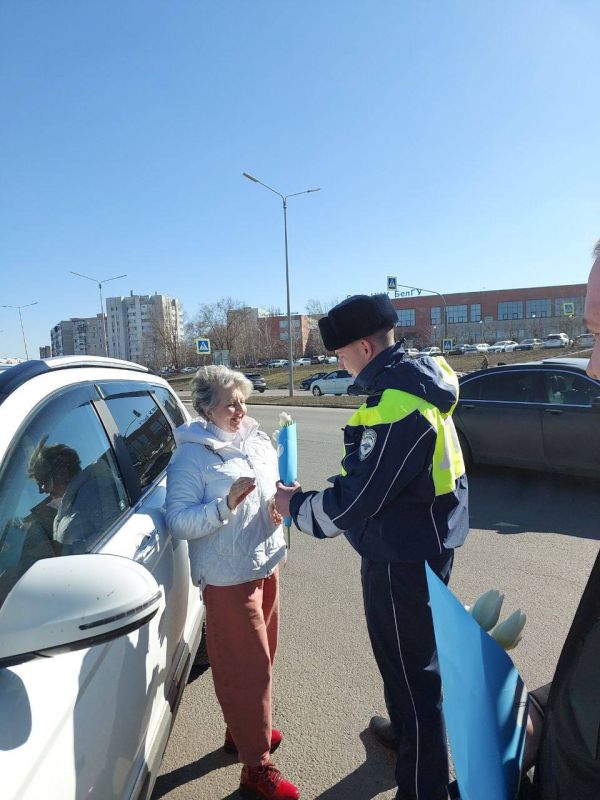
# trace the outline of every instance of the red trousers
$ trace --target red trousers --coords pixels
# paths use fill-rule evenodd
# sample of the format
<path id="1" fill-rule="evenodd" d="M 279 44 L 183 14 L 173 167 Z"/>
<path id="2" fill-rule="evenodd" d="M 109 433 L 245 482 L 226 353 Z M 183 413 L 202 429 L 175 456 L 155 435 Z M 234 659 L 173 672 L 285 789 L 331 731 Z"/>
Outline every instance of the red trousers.
<path id="1" fill-rule="evenodd" d="M 221 707 L 226 724 L 238 749 L 239 759 L 242 763 L 255 766 L 268 762 L 271 738 L 272 720 L 271 687 L 272 669 L 279 635 L 279 577 L 277 567 L 271 577 L 232 586 L 206 586 L 203 593 L 206 610 L 206 638 L 216 695 Z"/>

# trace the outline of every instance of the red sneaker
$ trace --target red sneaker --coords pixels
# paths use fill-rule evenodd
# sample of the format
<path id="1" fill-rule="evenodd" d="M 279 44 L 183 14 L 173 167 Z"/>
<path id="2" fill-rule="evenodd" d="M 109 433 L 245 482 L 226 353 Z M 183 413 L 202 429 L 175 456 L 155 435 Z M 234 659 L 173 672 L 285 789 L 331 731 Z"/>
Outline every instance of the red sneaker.
<path id="1" fill-rule="evenodd" d="M 280 772 L 271 762 L 261 766 L 255 767 L 244 765 L 242 769 L 239 791 L 242 797 L 249 798 L 249 800 L 297 800 L 300 796 L 299 788 L 283 778 Z"/>
<path id="2" fill-rule="evenodd" d="M 238 755 L 238 749 L 234 741 L 228 728 L 227 727 L 225 735 L 225 740 L 223 748 L 226 753 Z M 272 753 L 278 748 L 282 741 L 283 735 L 278 729 L 272 729 L 271 740 L 270 753 Z"/>

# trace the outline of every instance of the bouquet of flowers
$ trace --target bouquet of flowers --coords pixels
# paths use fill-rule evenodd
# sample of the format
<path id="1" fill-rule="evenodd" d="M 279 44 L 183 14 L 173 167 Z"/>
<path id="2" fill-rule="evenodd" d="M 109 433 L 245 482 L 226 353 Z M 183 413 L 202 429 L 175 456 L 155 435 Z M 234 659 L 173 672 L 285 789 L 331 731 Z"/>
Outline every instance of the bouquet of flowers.
<path id="1" fill-rule="evenodd" d="M 277 451 L 280 481 L 286 485 L 291 485 L 297 480 L 297 435 L 296 424 L 288 413 L 282 411 L 279 416 L 279 421 L 280 427 L 274 432 L 273 437 L 277 447 Z M 285 517 L 284 520 L 287 547 L 290 548 L 290 530 L 292 521 L 290 517 Z"/>

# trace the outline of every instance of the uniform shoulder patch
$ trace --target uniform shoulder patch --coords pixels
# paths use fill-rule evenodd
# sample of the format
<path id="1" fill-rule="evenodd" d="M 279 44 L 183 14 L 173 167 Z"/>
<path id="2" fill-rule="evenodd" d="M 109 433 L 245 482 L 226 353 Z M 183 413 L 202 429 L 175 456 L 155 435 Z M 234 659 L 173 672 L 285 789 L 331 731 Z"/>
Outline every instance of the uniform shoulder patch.
<path id="1" fill-rule="evenodd" d="M 361 438 L 359 449 L 359 457 L 361 461 L 366 459 L 374 449 L 377 437 L 376 431 L 370 428 L 365 428 Z"/>

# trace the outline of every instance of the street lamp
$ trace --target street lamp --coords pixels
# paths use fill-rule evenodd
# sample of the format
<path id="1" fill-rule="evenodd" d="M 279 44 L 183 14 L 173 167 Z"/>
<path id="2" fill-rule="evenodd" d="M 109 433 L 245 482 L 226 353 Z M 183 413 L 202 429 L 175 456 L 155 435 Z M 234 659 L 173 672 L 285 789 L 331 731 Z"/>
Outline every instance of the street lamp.
<path id="1" fill-rule="evenodd" d="M 448 337 L 448 322 L 447 305 L 444 296 L 439 292 L 418 287 L 411 286 L 399 284 L 397 282 L 396 286 L 400 286 L 400 287 L 418 291 L 420 292 L 424 291 L 435 295 L 440 297 L 444 307 L 444 338 L 447 339 Z"/>
<path id="2" fill-rule="evenodd" d="M 101 312 L 101 319 L 103 335 L 105 354 L 108 358 L 108 349 L 107 332 L 102 293 L 102 284 L 108 282 L 128 276 L 124 274 L 101 280 L 72 271 L 70 273 L 97 283 L 99 289 Z"/>
<path id="3" fill-rule="evenodd" d="M 285 259 L 286 285 L 287 312 L 288 330 L 288 374 L 289 394 L 290 398 L 294 396 L 293 378 L 293 346 L 290 301 L 289 276 L 288 250 L 287 227 L 287 200 L 291 197 L 320 191 L 320 188 L 313 188 L 290 194 L 284 195 L 246 172 L 241 174 L 249 180 L 260 185 L 279 196 L 282 200 L 283 207 L 284 225 Z"/>
<path id="4" fill-rule="evenodd" d="M 28 353 L 23 323 L 21 312 L 21 309 L 39 304 L 37 300 L 35 302 L 19 306 L 7 305 L 3 305 L 0 307 L 16 309 L 18 310 L 21 327 L 23 338 L 25 350 L 26 358 L 28 361 Z"/>

